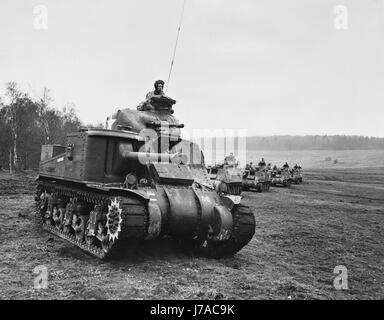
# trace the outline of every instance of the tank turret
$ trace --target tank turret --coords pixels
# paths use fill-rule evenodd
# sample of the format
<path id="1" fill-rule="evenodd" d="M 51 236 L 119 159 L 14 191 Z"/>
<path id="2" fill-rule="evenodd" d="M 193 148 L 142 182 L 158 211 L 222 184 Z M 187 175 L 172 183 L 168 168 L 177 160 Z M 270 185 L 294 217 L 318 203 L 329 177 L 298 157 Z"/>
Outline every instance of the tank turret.
<path id="1" fill-rule="evenodd" d="M 164 96 L 160 97 L 151 97 L 149 107 L 144 108 L 140 106 L 135 110 L 130 109 L 118 110 L 115 121 L 112 125 L 112 130 L 126 130 L 138 133 L 145 129 L 154 129 L 156 130 L 162 127 L 168 127 L 174 131 L 176 136 L 181 134 L 179 129 L 185 127 L 178 122 L 178 120 L 173 115 L 174 111 L 172 108 L 176 101 Z"/>

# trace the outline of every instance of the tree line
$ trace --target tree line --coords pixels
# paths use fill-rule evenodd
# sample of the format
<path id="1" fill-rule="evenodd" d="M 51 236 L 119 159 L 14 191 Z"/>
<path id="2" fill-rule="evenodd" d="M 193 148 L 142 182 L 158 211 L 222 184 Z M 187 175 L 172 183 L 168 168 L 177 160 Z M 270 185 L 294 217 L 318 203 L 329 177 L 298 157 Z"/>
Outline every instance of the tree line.
<path id="1" fill-rule="evenodd" d="M 27 93 L 22 91 L 15 82 L 8 82 L 4 96 L 0 96 L 0 169 L 6 169 L 12 172 L 20 170 L 33 169 L 37 168 L 39 164 L 42 144 L 59 144 L 64 145 L 68 133 L 76 131 L 84 125 L 77 116 L 73 105 L 68 105 L 60 110 L 55 107 L 48 88 L 44 88 L 41 98 L 31 98 Z M 339 135 L 335 136 L 322 136 L 318 135 L 304 136 L 286 136 L 247 137 L 247 149 L 254 150 L 351 150 L 384 149 L 384 138 Z M 102 123 L 95 126 L 87 125 L 87 127 L 103 127 Z"/>
<path id="2" fill-rule="evenodd" d="M 287 135 L 285 136 L 276 136 L 254 137 L 247 137 L 247 149 L 254 150 L 369 150 L 384 149 L 384 138 L 357 136 L 337 135 L 327 136 L 329 135 L 319 135 L 291 136 Z"/>
<path id="3" fill-rule="evenodd" d="M 15 82 L 10 82 L 6 84 L 5 96 L 0 97 L 0 167 L 9 170 L 10 172 L 29 169 L 38 167 L 40 159 L 41 145 L 46 144 L 64 144 L 67 133 L 75 131 L 83 125 L 77 116 L 73 105 L 66 105 L 61 111 L 53 107 L 53 100 L 50 96 L 49 89 L 44 89 L 41 97 L 37 99 L 32 99 L 27 93 L 22 91 Z"/>

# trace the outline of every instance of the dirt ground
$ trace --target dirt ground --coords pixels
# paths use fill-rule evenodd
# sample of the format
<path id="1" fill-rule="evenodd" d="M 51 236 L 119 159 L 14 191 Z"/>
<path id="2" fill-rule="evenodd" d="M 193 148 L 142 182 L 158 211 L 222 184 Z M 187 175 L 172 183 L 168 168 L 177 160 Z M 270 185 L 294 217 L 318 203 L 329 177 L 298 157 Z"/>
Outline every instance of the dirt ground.
<path id="1" fill-rule="evenodd" d="M 304 174 L 305 183 L 289 188 L 271 188 L 270 192 L 261 193 L 244 192 L 245 202 L 253 208 L 257 223 L 255 235 L 251 242 L 232 258 L 217 260 L 201 258 L 169 242 L 147 243 L 135 254 L 118 261 L 102 262 L 60 239 L 41 230 L 34 212 L 34 187 L 33 174 L 11 177 L 5 173 L 0 173 L 0 299 L 384 299 L 384 168 L 313 170 Z M 333 284 L 335 276 L 334 268 L 339 265 L 346 266 L 348 273 L 348 290 L 336 290 Z M 48 272 L 48 289 L 34 289 L 34 267 L 45 266 Z"/>

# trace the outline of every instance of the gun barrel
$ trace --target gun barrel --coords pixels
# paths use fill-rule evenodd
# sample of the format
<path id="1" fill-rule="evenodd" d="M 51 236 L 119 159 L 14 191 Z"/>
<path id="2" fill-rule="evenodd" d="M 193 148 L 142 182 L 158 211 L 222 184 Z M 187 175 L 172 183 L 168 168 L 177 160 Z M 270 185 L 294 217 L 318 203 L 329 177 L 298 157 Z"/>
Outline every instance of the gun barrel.
<path id="1" fill-rule="evenodd" d="M 156 162 L 175 163 L 186 162 L 185 155 L 177 153 L 175 154 L 161 153 L 139 152 L 129 152 L 123 154 L 123 157 L 127 159 L 138 161 L 142 162 L 140 163 Z"/>

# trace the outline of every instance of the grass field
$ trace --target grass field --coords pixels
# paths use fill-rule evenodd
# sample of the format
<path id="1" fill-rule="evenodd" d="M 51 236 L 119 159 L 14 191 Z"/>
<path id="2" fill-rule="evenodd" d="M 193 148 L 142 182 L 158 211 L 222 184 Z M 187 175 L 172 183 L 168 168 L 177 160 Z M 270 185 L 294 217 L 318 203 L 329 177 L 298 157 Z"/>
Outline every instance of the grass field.
<path id="1" fill-rule="evenodd" d="M 258 163 L 263 156 L 266 162 L 281 166 L 287 161 L 290 165 L 294 166 L 296 163 L 307 169 L 321 168 L 325 169 L 344 168 L 378 167 L 384 167 L 384 150 L 344 150 L 340 151 L 330 150 L 288 151 L 279 151 L 247 150 L 246 157 L 247 162 L 253 161 L 254 163 Z M 208 151 L 206 158 L 206 162 L 209 163 L 215 162 L 209 157 L 210 153 Z M 218 161 L 222 161 L 224 159 L 217 159 Z M 337 159 L 337 164 L 333 163 Z M 328 161 L 325 160 L 329 157 Z M 225 154 L 223 152 L 219 154 Z M 245 165 L 243 162 L 241 165 Z"/>
<path id="2" fill-rule="evenodd" d="M 270 192 L 260 193 L 244 192 L 244 201 L 253 209 L 256 219 L 256 232 L 251 242 L 233 257 L 219 260 L 201 258 L 171 242 L 145 243 L 135 255 L 128 255 L 120 261 L 101 262 L 62 240 L 43 231 L 34 215 L 33 176 L 20 175 L 11 178 L 6 173 L 0 173 L 0 198 L 3 204 L 0 213 L 0 299 L 240 299 L 384 299 L 384 166 L 378 167 L 380 154 L 371 155 L 370 168 L 362 168 L 363 163 L 344 152 L 336 155 L 348 163 L 351 168 L 329 168 L 304 166 L 304 183 L 290 188 L 271 188 Z M 34 290 L 33 283 L 36 276 L 32 271 L 39 265 L 47 266 L 49 277 L 48 288 L 44 290 Z M 334 268 L 339 265 L 346 266 L 348 273 L 348 290 L 335 290 L 333 283 L 335 277 Z M 315 157 L 311 152 L 308 156 L 301 155 L 301 159 Z M 321 153 L 318 157 L 320 164 L 326 153 Z"/>

